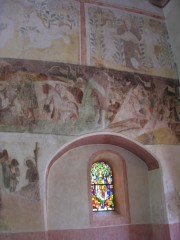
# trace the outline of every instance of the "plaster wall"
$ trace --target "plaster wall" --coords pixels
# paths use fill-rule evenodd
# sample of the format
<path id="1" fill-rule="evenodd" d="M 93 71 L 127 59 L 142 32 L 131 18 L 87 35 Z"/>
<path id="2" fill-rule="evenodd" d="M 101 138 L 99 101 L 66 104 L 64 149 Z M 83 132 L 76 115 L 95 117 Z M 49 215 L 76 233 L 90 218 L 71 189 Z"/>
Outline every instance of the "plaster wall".
<path id="1" fill-rule="evenodd" d="M 16 224 L 14 225 L 10 222 L 12 231 L 19 229 L 19 231 L 27 231 L 31 230 L 38 231 L 45 229 L 67 229 L 71 228 L 78 229 L 87 229 L 89 225 L 89 219 L 87 179 L 87 160 L 94 151 L 94 147 L 87 146 L 84 152 L 84 147 L 72 150 L 63 156 L 53 165 L 48 178 L 48 215 L 46 211 L 45 191 L 46 187 L 45 172 L 47 171 L 47 167 L 53 157 L 65 143 L 74 140 L 72 138 L 56 136 L 29 134 L 17 134 L 19 133 L 9 134 L 1 134 L 3 139 L 2 146 L 4 147 L 8 144 L 9 153 L 21 159 L 26 158 L 26 153 L 32 155 L 32 149 L 34 149 L 34 145 L 37 141 L 41 147 L 39 160 L 40 174 L 41 206 L 33 210 L 29 205 L 26 210 L 22 205 L 16 205 L 17 211 L 11 211 L 11 216 Z M 178 196 L 179 186 L 179 164 L 178 157 L 180 153 L 178 146 L 165 146 L 161 145 L 155 146 L 146 146 L 147 150 L 157 157 L 160 164 L 160 169 L 147 172 L 147 167 L 138 157 L 124 149 L 110 145 L 108 147 L 122 155 L 126 162 L 128 177 L 128 185 L 130 204 L 131 224 L 137 224 L 152 223 L 159 225 L 159 228 L 154 227 L 156 233 L 163 235 L 167 228 L 164 224 L 168 223 L 175 224 L 179 222 L 179 200 Z M 172 235 L 178 234 L 178 226 L 173 225 L 172 230 Z M 73 206 L 80 202 L 80 197 L 84 199 L 79 208 Z M 78 188 L 78 194 L 74 189 L 76 186 L 74 179 L 79 183 Z M 15 221 L 17 214 L 22 217 L 23 221 Z M 98 150 L 107 147 L 100 145 L 95 147 Z M 26 224 L 31 222 L 34 218 L 33 226 Z M 31 221 L 29 221 L 28 211 L 30 211 Z M 29 149 L 28 152 L 23 153 L 23 149 Z M 77 217 L 81 212 L 82 218 Z M 73 199 L 73 204 L 69 199 L 69 197 Z M 65 185 L 65 189 L 63 188 L 61 182 Z M 24 166 L 20 169 L 23 173 Z M 145 194 L 140 199 L 139 195 Z M 36 220 L 39 225 L 34 225 Z M 63 206 L 68 204 L 67 209 Z M 73 235 L 77 235 L 74 231 Z M 49 223 L 46 225 L 46 220 Z"/>
<path id="2" fill-rule="evenodd" d="M 157 170 L 150 171 L 148 172 L 149 186 L 149 192 L 150 206 L 151 212 L 150 210 L 151 216 L 151 222 L 154 224 L 167 224 L 168 222 L 166 210 L 165 199 L 163 184 L 162 174 L 161 169 L 155 169 Z"/>
<path id="3" fill-rule="evenodd" d="M 179 154 L 180 154 L 179 146 L 168 146 L 160 145 L 158 146 L 148 146 L 148 149 L 156 155 L 159 160 L 161 167 L 163 183 L 164 192 L 165 196 L 165 204 L 167 211 L 168 222 L 171 223 L 175 223 L 179 222 L 180 216 L 180 208 L 179 204 L 180 200 L 179 192 L 180 186 L 179 182 L 180 170 Z"/>
<path id="4" fill-rule="evenodd" d="M 115 151 L 121 155 L 125 161 L 127 167 L 128 189 L 130 209 L 131 224 L 147 224 L 151 223 L 150 214 L 149 193 L 148 174 L 147 167 L 143 161 L 133 154 L 124 149 L 110 145 L 91 145 L 87 146 L 79 147 L 68 152 L 55 162 L 50 171 L 48 178 L 48 211 L 47 215 L 48 223 L 48 229 L 85 228 L 90 227 L 89 218 L 88 181 L 87 171 L 88 161 L 92 155 L 94 153 L 101 150 L 107 150 L 107 149 Z M 158 189 L 156 193 L 159 199 L 162 197 L 161 194 L 162 189 Z M 162 203 L 158 204 L 162 206 Z M 157 215 L 158 213 L 158 207 L 157 210 Z"/>

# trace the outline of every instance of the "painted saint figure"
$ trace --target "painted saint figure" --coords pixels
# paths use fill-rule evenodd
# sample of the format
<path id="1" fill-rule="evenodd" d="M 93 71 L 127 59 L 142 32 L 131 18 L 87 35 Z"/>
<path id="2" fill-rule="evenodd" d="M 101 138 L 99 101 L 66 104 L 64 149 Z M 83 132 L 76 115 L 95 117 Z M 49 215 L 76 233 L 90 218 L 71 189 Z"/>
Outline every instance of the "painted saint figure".
<path id="1" fill-rule="evenodd" d="M 29 182 L 29 184 L 37 182 L 39 179 L 38 170 L 37 168 L 31 159 L 29 159 L 26 161 L 26 165 L 28 168 L 26 174 L 26 178 Z"/>
<path id="2" fill-rule="evenodd" d="M 12 159 L 11 161 L 10 168 L 10 190 L 11 192 L 15 192 L 17 184 L 19 183 L 19 179 L 18 179 L 20 175 L 20 171 L 18 166 L 19 164 L 17 160 L 16 159 Z"/>
<path id="3" fill-rule="evenodd" d="M 2 166 L 3 180 L 4 186 L 7 190 L 10 186 L 10 162 L 8 152 L 5 148 L 1 153 L 0 151 L 0 162 Z"/>
<path id="4" fill-rule="evenodd" d="M 0 153 L 0 162 L 2 166 L 3 184 L 5 189 L 9 189 L 11 192 L 15 192 L 17 184 L 19 183 L 19 181 L 18 179 L 20 175 L 20 171 L 18 166 L 19 164 L 19 162 L 15 159 L 10 160 L 8 153 L 9 152 L 5 149 L 1 152 Z"/>
<path id="5" fill-rule="evenodd" d="M 28 181 L 27 185 L 23 186 L 20 191 L 21 195 L 30 201 L 38 200 L 38 202 L 40 198 L 39 193 L 39 176 L 38 169 L 33 159 L 28 158 L 25 163 L 26 163 L 27 170 L 26 171 L 26 180 Z"/>

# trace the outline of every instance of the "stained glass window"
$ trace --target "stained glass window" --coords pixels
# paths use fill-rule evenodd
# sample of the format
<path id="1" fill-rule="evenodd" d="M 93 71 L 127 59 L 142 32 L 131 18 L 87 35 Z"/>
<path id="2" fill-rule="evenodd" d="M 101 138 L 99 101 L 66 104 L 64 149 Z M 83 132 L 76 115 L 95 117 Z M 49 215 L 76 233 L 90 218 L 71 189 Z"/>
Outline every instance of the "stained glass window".
<path id="1" fill-rule="evenodd" d="M 113 177 L 112 170 L 110 166 L 106 163 L 102 161 L 100 162 L 96 162 L 92 165 L 91 170 L 91 187 L 92 199 L 92 203 L 93 211 L 113 211 L 114 209 L 114 194 Z"/>

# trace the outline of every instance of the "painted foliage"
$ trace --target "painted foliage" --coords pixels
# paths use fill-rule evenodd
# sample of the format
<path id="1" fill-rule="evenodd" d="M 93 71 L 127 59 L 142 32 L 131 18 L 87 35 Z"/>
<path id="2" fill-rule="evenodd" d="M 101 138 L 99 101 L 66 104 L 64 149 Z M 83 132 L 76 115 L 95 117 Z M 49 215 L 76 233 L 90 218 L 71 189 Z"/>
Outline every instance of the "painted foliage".
<path id="1" fill-rule="evenodd" d="M 117 8 L 110 7 L 106 7 L 107 3 L 102 3 L 103 6 L 98 6 L 98 3 L 94 4 L 73 0 L 42 0 L 38 1 L 32 0 L 24 0 L 6 1 L 0 0 L 0 56 L 3 57 L 40 60 L 64 62 L 78 65 L 81 61 L 85 64 L 127 71 L 135 71 L 141 73 L 165 77 L 176 78 L 177 74 L 167 30 L 165 24 L 164 20 L 160 20 L 158 15 L 153 17 L 146 16 L 145 13 L 137 14 L 134 9 L 122 10 L 117 3 Z"/>
<path id="2" fill-rule="evenodd" d="M 64 1 L 52 0 L 43 0 L 37 1 L 31 0 L 11 1 L 6 1 L 0 0 L 0 6 L 1 4 L 0 13 L 0 57 L 13 57 L 43 60 L 46 59 L 53 61 L 60 61 L 74 63 L 79 63 L 79 15 L 80 17 L 79 8 L 79 4 L 77 1 L 69 0 Z"/>
<path id="3" fill-rule="evenodd" d="M 156 18 L 150 17 L 144 15 L 126 11 L 117 8 L 113 8 L 91 5 L 93 4 L 86 4 L 86 29 L 88 52 L 88 64 L 97 66 L 101 66 L 116 69 L 130 71 L 135 71 L 152 75 L 176 78 L 176 70 L 171 47 L 166 26 L 164 21 Z"/>
<path id="4" fill-rule="evenodd" d="M 0 131 L 8 131 L 57 134 L 78 136 L 90 132 L 106 130 L 121 133 L 144 144 L 179 144 L 180 111 L 179 113 L 180 105 L 177 81 L 170 79 L 149 76 L 135 73 L 131 73 L 85 66 L 36 61 L 9 59 L 1 59 L 0 68 Z"/>

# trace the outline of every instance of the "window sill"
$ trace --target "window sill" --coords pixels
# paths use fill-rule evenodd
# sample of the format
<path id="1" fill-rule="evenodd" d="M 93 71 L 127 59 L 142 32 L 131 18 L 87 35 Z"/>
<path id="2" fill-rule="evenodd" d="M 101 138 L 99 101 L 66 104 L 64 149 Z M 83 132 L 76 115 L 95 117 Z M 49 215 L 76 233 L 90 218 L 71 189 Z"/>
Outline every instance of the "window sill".
<path id="1" fill-rule="evenodd" d="M 91 226 L 95 227 L 96 226 L 106 226 L 115 225 L 126 224 L 130 223 L 130 217 L 124 216 L 123 216 L 115 211 L 111 211 L 113 212 L 93 212 L 91 218 Z"/>

